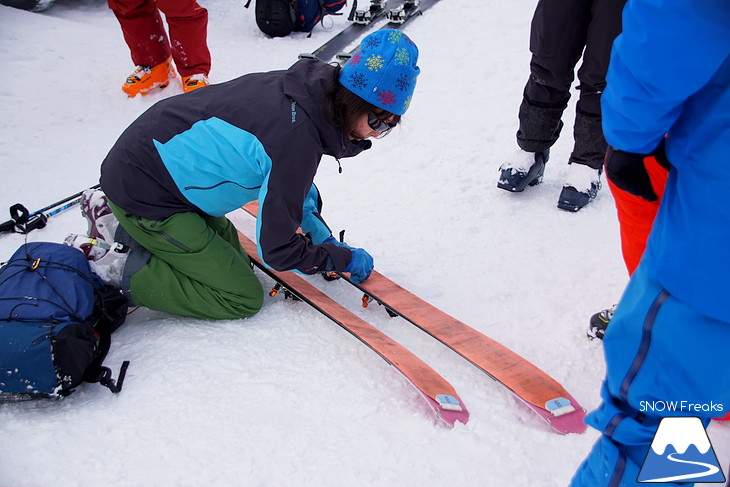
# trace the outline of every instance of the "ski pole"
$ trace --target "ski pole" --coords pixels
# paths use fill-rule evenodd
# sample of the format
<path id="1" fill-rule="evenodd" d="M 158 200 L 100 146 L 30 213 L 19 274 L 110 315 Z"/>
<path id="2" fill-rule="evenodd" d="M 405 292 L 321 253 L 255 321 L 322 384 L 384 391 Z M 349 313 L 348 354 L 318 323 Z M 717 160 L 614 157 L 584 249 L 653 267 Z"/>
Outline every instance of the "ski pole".
<path id="1" fill-rule="evenodd" d="M 32 216 L 40 213 L 44 213 L 47 211 L 57 207 L 65 203 L 80 197 L 88 189 L 96 189 L 100 188 L 100 184 L 97 184 L 91 187 L 74 194 L 36 211 L 29 216 Z M 80 199 L 70 203 L 64 207 L 59 209 L 55 212 L 51 212 L 52 214 L 56 214 L 78 203 Z M 51 214 L 47 215 L 51 217 Z"/>
<path id="2" fill-rule="evenodd" d="M 0 232 L 10 232 L 15 231 L 21 233 L 26 234 L 33 230 L 45 227 L 47 222 L 48 218 L 64 211 L 80 203 L 84 190 L 67 197 L 32 213 L 29 212 L 25 206 L 19 203 L 10 207 L 10 213 L 11 219 L 1 224 L 0 225 Z M 95 189 L 101 186 L 98 184 L 87 189 Z"/>

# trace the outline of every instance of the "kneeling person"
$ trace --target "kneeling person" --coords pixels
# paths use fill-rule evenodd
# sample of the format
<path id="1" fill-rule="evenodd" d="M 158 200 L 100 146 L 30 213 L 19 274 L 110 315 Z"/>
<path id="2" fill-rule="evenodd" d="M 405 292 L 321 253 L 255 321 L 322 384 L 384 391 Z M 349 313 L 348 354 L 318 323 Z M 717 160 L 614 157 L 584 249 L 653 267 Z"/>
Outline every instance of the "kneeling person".
<path id="1" fill-rule="evenodd" d="M 251 74 L 183 96 L 171 97 L 152 106 L 126 129 L 101 165 L 101 193 L 86 195 L 83 209 L 91 223 L 90 236 L 124 244 L 123 252 L 109 251 L 95 261 L 98 272 L 118 281 L 132 303 L 180 315 L 220 319 L 253 316 L 262 307 L 263 291 L 238 240 L 236 229 L 224 215 L 258 199 L 257 237 L 259 253 L 265 263 L 275 270 L 296 270 L 306 274 L 328 271 L 348 271 L 358 283 L 370 277 L 374 259 L 365 251 L 336 241 L 320 214 L 321 198 L 313 181 L 322 156 L 353 157 L 373 145 L 369 139 L 381 137 L 397 125 L 409 106 L 419 72 L 417 47 L 403 32 L 382 30 L 365 37 L 360 48 L 342 69 L 310 58 L 299 61 L 287 70 Z"/>

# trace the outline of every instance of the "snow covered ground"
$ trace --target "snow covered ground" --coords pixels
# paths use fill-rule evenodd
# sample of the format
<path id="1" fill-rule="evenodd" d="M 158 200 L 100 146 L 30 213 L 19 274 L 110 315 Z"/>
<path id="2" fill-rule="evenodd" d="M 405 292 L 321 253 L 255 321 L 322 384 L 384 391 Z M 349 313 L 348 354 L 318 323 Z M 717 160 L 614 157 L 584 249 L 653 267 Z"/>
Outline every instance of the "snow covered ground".
<path id="1" fill-rule="evenodd" d="M 433 425 L 417 393 L 382 359 L 306 305 L 269 297 L 262 312 L 252 319 L 220 322 L 177 317 L 141 309 L 115 335 L 107 364 L 116 370 L 123 360 L 132 360 L 123 392 L 116 397 L 99 386 L 87 385 L 63 401 L 0 405 L 0 486 L 369 486 L 565 486 L 597 437 L 596 431 L 562 437 L 548 430 L 498 384 L 402 319 L 391 319 L 379 308 L 360 309 L 358 293 L 342 282 L 316 284 L 419 355 L 453 384 L 471 412 L 470 422 L 450 430 Z M 583 211 L 573 215 L 555 208 L 570 154 L 573 104 L 565 114 L 565 134 L 554 148 L 543 184 L 516 195 L 496 189 L 498 166 L 515 148 L 516 115 L 529 64 L 528 33 L 535 0 L 444 0 L 408 27 L 408 33 L 420 47 L 422 72 L 412 106 L 401 127 L 358 158 L 344 160 L 341 175 L 333 158 L 323 160 L 316 180 L 325 201 L 324 215 L 333 229 L 347 229 L 347 240 L 374 255 L 377 269 L 444 310 L 523 355 L 557 379 L 589 410 L 595 407 L 604 370 L 601 343 L 585 340 L 584 332 L 589 315 L 616 302 L 627 280 L 620 254 L 613 200 L 605 187 Z M 132 68 L 119 26 L 103 0 L 58 0 L 50 10 L 36 14 L 0 6 L 0 58 L 4 74 L 0 89 L 0 209 L 19 202 L 34 210 L 97 183 L 100 161 L 124 128 L 152 103 L 181 91 L 179 85 L 146 97 L 128 100 L 118 88 Z M 272 40 L 260 33 L 242 0 L 200 0 L 210 13 L 209 42 L 213 57 L 212 82 L 221 82 L 249 72 L 288 68 L 300 52 L 312 51 L 346 23 L 342 17 L 328 17 L 333 29 Z M 82 232 L 86 226 L 76 210 L 51 219 L 47 228 L 30 234 L 29 240 L 61 241 L 68 232 Z M 713 423 L 708 432 L 723 467 L 730 457 L 729 425 Z M 0 235 L 0 260 L 6 259 L 24 241 L 21 235 Z M 238 214 L 235 219 L 250 229 L 250 221 Z"/>

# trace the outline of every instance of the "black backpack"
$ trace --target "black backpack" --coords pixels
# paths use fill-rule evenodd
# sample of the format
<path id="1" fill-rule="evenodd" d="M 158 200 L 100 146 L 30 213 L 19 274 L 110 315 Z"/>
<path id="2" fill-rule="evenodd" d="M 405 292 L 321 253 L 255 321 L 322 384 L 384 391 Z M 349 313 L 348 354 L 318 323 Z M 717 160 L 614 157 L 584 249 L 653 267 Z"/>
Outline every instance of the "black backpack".
<path id="1" fill-rule="evenodd" d="M 116 384 L 110 369 L 102 365 L 111 344 L 111 335 L 126 319 L 128 301 L 119 289 L 106 284 L 92 272 L 84 254 L 75 248 L 56 243 L 35 242 L 22 245 L 0 269 L 0 402 L 62 397 L 72 393 L 82 382 L 99 382 L 115 393 L 121 390 L 128 362 L 123 362 Z"/>
<path id="2" fill-rule="evenodd" d="M 295 29 L 296 15 L 296 0 L 256 0 L 255 11 L 256 22 L 260 30 L 267 35 L 271 37 L 284 37 L 288 35 Z"/>
<path id="3" fill-rule="evenodd" d="M 271 37 L 283 37 L 288 35 L 293 31 L 311 32 L 326 14 L 335 14 L 346 4 L 346 0 L 256 0 L 255 13 L 257 25 L 262 32 Z"/>

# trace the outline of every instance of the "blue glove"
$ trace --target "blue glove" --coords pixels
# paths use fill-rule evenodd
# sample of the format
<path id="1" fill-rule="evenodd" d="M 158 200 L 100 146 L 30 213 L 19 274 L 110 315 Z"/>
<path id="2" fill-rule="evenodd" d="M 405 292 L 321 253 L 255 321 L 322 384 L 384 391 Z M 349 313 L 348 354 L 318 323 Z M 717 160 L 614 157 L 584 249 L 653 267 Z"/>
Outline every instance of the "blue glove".
<path id="1" fill-rule="evenodd" d="M 364 281 L 370 276 L 374 266 L 372 257 L 364 250 L 360 248 L 350 248 L 352 255 L 351 260 L 345 270 L 351 274 L 351 280 L 356 284 L 362 283 Z"/>

